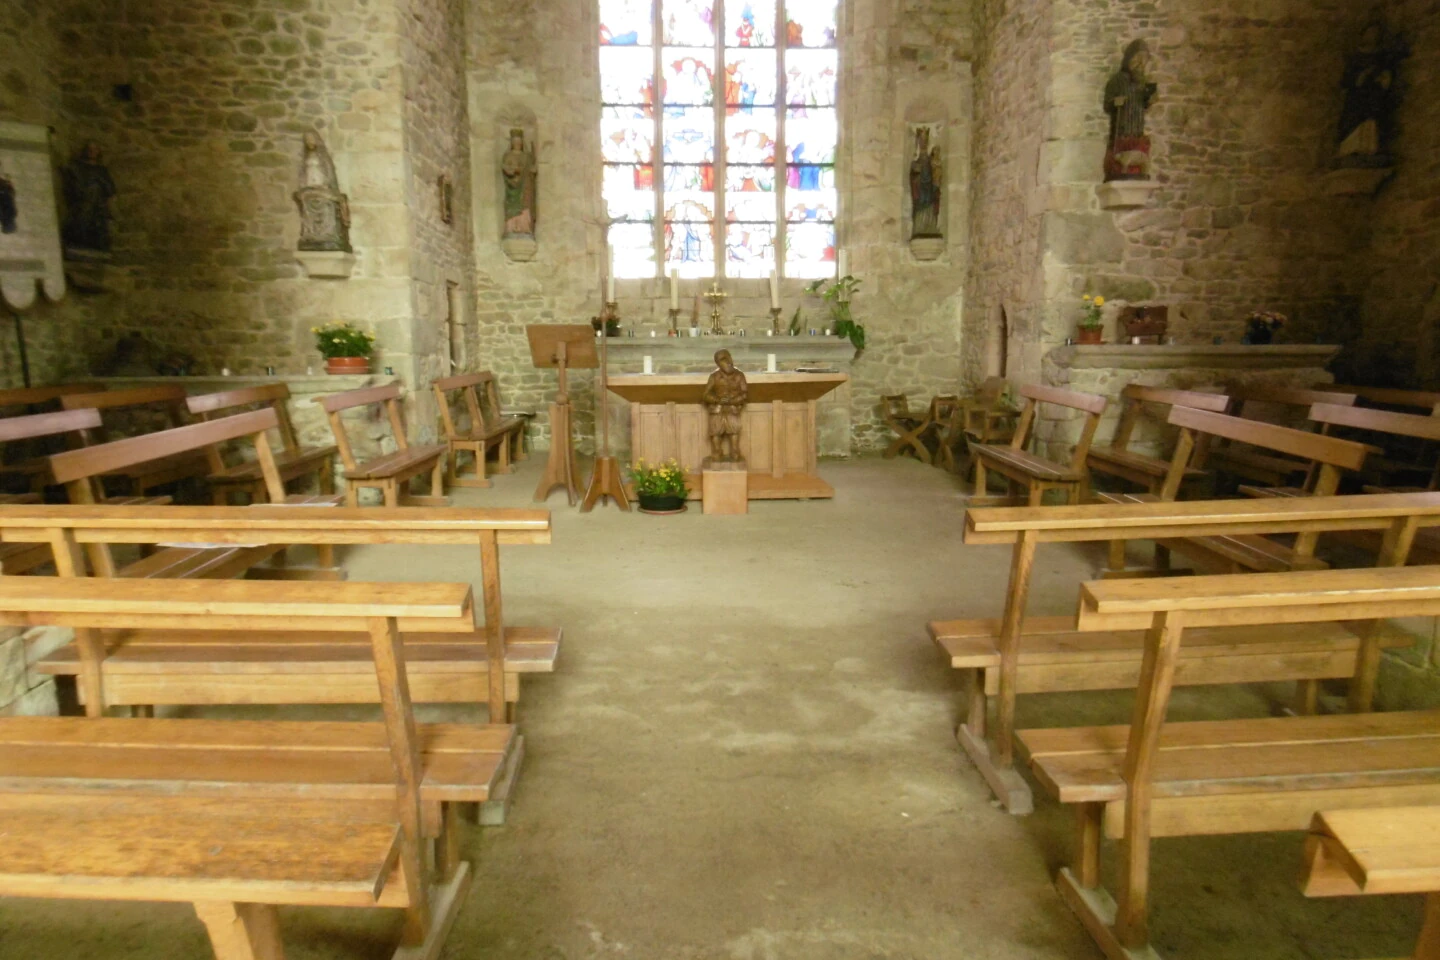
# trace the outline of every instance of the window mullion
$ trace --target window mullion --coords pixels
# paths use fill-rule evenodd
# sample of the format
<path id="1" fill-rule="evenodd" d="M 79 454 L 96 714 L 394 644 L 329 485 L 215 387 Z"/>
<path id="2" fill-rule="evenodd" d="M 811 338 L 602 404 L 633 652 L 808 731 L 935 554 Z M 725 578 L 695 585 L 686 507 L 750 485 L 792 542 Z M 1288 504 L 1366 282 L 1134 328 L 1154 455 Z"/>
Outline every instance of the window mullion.
<path id="1" fill-rule="evenodd" d="M 776 222 L 775 256 L 777 277 L 784 277 L 784 252 L 788 239 L 788 230 L 786 210 L 786 193 L 788 185 L 788 160 L 785 122 L 788 100 L 786 85 L 787 76 L 785 66 L 788 47 L 787 22 L 784 0 L 776 0 L 775 44 L 777 69 L 776 104 L 776 155 L 775 162 Z"/>
<path id="2" fill-rule="evenodd" d="M 655 0 L 652 12 L 653 21 L 652 34 L 652 102 L 654 138 L 655 147 L 652 157 L 652 190 L 654 205 L 654 219 L 652 234 L 657 269 L 661 277 L 666 276 L 664 205 L 663 199 L 665 176 L 663 129 L 664 104 L 662 64 L 663 36 L 663 0 Z"/>
<path id="3" fill-rule="evenodd" d="M 725 254 L 725 190 L 727 157 L 726 152 L 726 120 L 728 113 L 724 80 L 726 64 L 725 3 L 721 0 L 713 0 L 712 19 L 716 25 L 714 43 L 716 69 L 712 73 L 713 100 L 715 104 L 715 152 L 713 168 L 713 213 L 711 226 L 715 258 L 714 276 L 716 280 L 726 276 L 728 258 Z"/>

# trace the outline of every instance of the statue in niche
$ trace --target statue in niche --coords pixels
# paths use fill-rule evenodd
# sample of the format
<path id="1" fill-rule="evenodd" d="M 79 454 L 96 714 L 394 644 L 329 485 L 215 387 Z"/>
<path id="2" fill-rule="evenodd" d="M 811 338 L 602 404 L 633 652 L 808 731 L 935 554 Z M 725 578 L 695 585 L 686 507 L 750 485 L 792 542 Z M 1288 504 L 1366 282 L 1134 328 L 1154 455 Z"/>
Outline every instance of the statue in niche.
<path id="1" fill-rule="evenodd" d="M 735 368 L 730 351 L 722 349 L 715 353 L 714 359 L 718 369 L 710 375 L 701 399 L 708 412 L 708 433 L 712 456 L 705 461 L 705 465 L 742 462 L 739 446 L 743 410 L 748 400 L 748 386 L 744 374 Z"/>
<path id="2" fill-rule="evenodd" d="M 526 150 L 523 129 L 513 128 L 509 134 L 509 147 L 502 157 L 501 170 L 504 182 L 504 220 L 503 239 L 533 238 L 535 229 L 536 163 L 533 149 Z"/>
<path id="3" fill-rule="evenodd" d="M 1347 58 L 1342 83 L 1344 95 L 1333 165 L 1337 167 L 1387 167 L 1391 165 L 1390 147 L 1393 139 L 1395 111 L 1398 105 L 1397 75 L 1400 62 L 1409 54 L 1403 42 L 1389 36 L 1384 23 L 1376 18 L 1366 25 L 1355 51 Z"/>
<path id="4" fill-rule="evenodd" d="M 1107 82 L 1104 93 L 1104 108 L 1110 119 L 1110 131 L 1104 163 L 1105 181 L 1144 180 L 1150 177 L 1150 140 L 1144 133 L 1145 113 L 1155 98 L 1158 86 L 1149 80 L 1150 55 L 1145 41 L 1136 39 L 1125 48 L 1120 69 Z"/>
<path id="5" fill-rule="evenodd" d="M 353 252 L 349 236 L 351 220 L 348 197 L 340 191 L 333 161 L 318 133 L 311 131 L 304 134 L 302 158 L 298 174 L 298 187 L 293 196 L 302 221 L 298 249 L 302 251 L 320 251 Z"/>
<path id="6" fill-rule="evenodd" d="M 116 192 L 113 180 L 103 161 L 103 155 L 96 141 L 87 141 L 70 162 L 62 168 L 62 188 L 67 213 L 61 233 L 67 256 L 80 255 L 108 254 L 111 248 L 109 202 Z"/>
<path id="7" fill-rule="evenodd" d="M 910 186 L 912 210 L 912 238 L 937 238 L 941 236 L 940 218 L 943 172 L 940 146 L 931 144 L 933 126 L 923 125 L 915 127 L 915 146 L 910 168 Z"/>

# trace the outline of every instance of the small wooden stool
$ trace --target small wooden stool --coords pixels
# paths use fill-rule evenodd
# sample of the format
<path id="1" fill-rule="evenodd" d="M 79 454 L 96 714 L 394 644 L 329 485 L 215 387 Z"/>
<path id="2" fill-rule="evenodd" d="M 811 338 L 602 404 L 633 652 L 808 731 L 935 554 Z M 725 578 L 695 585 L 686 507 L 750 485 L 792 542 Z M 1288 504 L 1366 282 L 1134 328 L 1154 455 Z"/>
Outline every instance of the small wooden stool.
<path id="1" fill-rule="evenodd" d="M 703 513 L 707 515 L 743 515 L 748 513 L 748 471 L 744 462 L 712 464 L 702 470 L 702 497 Z"/>

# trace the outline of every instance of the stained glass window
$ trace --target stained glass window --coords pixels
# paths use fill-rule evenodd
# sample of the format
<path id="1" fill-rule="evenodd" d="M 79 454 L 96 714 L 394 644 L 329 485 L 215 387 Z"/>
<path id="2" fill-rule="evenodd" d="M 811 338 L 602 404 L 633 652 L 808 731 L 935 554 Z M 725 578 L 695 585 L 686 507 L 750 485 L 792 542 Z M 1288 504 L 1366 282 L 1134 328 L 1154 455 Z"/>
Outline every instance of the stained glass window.
<path id="1" fill-rule="evenodd" d="M 602 189 L 618 278 L 656 278 L 674 269 L 683 277 L 763 277 L 776 268 L 786 276 L 807 279 L 836 274 L 837 38 L 837 0 L 599 0 L 600 41 Z"/>

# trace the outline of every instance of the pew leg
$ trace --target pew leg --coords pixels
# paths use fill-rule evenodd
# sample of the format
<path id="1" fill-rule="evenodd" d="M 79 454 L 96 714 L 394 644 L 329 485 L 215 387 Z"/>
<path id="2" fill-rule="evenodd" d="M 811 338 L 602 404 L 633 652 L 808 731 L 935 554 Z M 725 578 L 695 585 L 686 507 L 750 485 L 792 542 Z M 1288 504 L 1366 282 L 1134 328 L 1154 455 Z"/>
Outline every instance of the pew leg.
<path id="1" fill-rule="evenodd" d="M 332 495 L 334 492 L 334 467 L 332 461 L 326 460 L 320 464 L 318 483 L 319 491 L 322 495 Z"/>
<path id="2" fill-rule="evenodd" d="M 1030 484 L 1027 494 L 1027 502 L 1029 506 L 1038 506 L 1043 505 L 1044 497 L 1046 490 L 1045 486 L 1038 484 Z"/>
<path id="3" fill-rule="evenodd" d="M 359 506 L 358 499 L 358 489 L 356 484 L 352 481 L 346 484 L 345 499 L 346 506 L 353 508 Z"/>
<path id="4" fill-rule="evenodd" d="M 444 496 L 444 465 L 442 460 L 437 458 L 435 465 L 431 472 L 431 496 L 437 498 Z M 483 447 L 482 452 L 477 455 L 477 473 L 483 477 Z"/>
<path id="5" fill-rule="evenodd" d="M 1107 570 L 1114 572 L 1123 570 L 1127 567 L 1126 552 L 1127 540 L 1111 540 L 1108 545 Z"/>
<path id="6" fill-rule="evenodd" d="M 987 713 L 988 705 L 985 693 L 985 671 L 978 668 L 964 671 L 965 704 L 966 714 L 961 724 L 967 728 L 977 742 L 983 742 L 986 735 Z"/>
<path id="7" fill-rule="evenodd" d="M 1075 878 L 1081 887 L 1088 890 L 1094 890 L 1099 886 L 1102 827 L 1104 804 L 1096 802 L 1076 804 L 1076 843 L 1074 867 Z"/>
<path id="8" fill-rule="evenodd" d="M 1423 924 L 1414 955 L 1414 960 L 1440 960 L 1440 894 L 1432 893 L 1427 894 L 1426 898 Z"/>
<path id="9" fill-rule="evenodd" d="M 461 827 L 459 811 L 459 805 L 455 803 L 442 804 L 441 831 L 436 841 L 435 856 L 437 873 L 441 882 L 448 883 L 454 878 L 462 860 L 461 841 Z"/>
<path id="10" fill-rule="evenodd" d="M 397 507 L 399 503 L 399 487 L 395 480 L 391 479 L 384 482 L 383 489 L 384 503 L 386 507 Z"/>
<path id="11" fill-rule="evenodd" d="M 1171 569 L 1171 552 L 1169 547 L 1157 543 L 1155 547 L 1154 558 L 1154 565 L 1157 571 L 1167 571 Z"/>
<path id="12" fill-rule="evenodd" d="M 1318 709 L 1319 681 L 1315 679 L 1302 679 L 1297 681 L 1293 709 L 1296 715 L 1303 716 L 1315 715 Z"/>
<path id="13" fill-rule="evenodd" d="M 974 484 L 973 495 L 977 497 L 985 496 L 987 491 L 987 481 L 985 465 L 982 457 L 974 456 Z"/>
<path id="14" fill-rule="evenodd" d="M 280 933 L 277 907 L 267 904 L 220 902 L 195 902 L 193 906 L 198 917 L 206 927 L 217 960 L 283 960 L 284 954 Z"/>
<path id="15" fill-rule="evenodd" d="M 317 556 L 317 566 L 324 568 L 335 568 L 337 565 L 335 547 L 331 544 L 320 544 L 316 546 Z"/>
<path id="16" fill-rule="evenodd" d="M 154 705 L 144 704 L 137 704 L 130 707 L 132 718 L 155 718 L 155 710 Z"/>
<path id="17" fill-rule="evenodd" d="M 444 459 L 447 466 L 447 479 L 451 485 L 458 485 L 459 477 L 459 449 L 452 447 L 447 453 Z"/>

